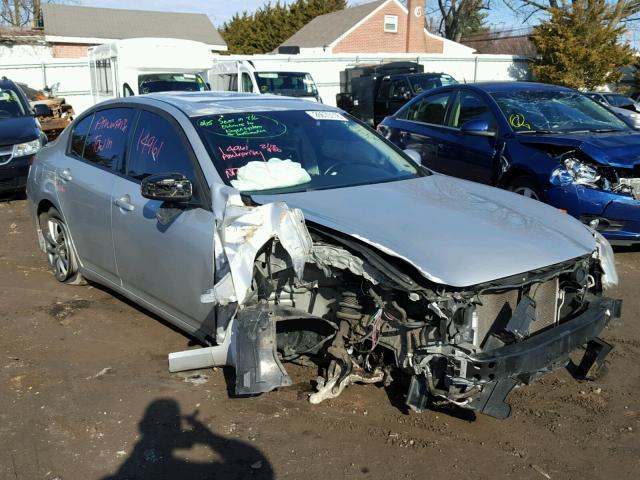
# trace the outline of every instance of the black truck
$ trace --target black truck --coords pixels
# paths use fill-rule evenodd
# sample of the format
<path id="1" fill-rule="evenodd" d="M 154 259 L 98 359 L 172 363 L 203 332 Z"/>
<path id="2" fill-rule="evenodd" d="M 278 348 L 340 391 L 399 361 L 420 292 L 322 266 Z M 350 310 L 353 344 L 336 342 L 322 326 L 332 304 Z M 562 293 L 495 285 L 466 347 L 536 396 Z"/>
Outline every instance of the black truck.
<path id="1" fill-rule="evenodd" d="M 411 98 L 427 90 L 441 86 L 458 83 L 455 79 L 446 73 L 424 73 L 424 66 L 413 62 L 390 62 L 392 63 L 359 66 L 345 69 L 340 75 L 341 87 L 342 92 L 336 96 L 337 106 L 374 127 L 386 117 L 394 113 Z"/>

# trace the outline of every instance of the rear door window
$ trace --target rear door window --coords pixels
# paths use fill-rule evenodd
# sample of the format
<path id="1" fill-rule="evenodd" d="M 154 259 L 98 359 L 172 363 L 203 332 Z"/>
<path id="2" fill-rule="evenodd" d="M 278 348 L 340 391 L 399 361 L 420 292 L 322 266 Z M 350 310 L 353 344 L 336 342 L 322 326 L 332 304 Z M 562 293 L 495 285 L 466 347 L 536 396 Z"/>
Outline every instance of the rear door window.
<path id="1" fill-rule="evenodd" d="M 114 108 L 97 111 L 94 115 L 94 120 L 90 128 L 84 148 L 82 158 L 88 161 L 108 169 L 112 169 L 114 165 L 120 164 L 123 160 L 134 117 L 135 111 L 129 108 Z"/>
<path id="2" fill-rule="evenodd" d="M 196 178 L 190 148 L 186 146 L 178 131 L 180 127 L 159 115 L 148 111 L 142 111 L 140 115 L 127 161 L 126 175 L 131 178 L 140 181 L 146 177 L 154 174 L 179 173 L 190 179 L 195 186 Z"/>

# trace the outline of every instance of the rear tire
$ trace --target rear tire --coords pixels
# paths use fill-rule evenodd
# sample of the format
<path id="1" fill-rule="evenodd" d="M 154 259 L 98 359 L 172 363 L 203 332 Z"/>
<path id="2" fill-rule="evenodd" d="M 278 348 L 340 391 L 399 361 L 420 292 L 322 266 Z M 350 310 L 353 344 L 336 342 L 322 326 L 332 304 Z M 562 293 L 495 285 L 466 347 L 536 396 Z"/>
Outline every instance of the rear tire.
<path id="1" fill-rule="evenodd" d="M 508 186 L 508 190 L 513 192 L 535 200 L 542 201 L 543 197 L 542 191 L 535 179 L 531 177 L 526 176 L 522 176 L 517 178 L 511 182 Z"/>
<path id="2" fill-rule="evenodd" d="M 47 258 L 50 268 L 54 276 L 59 282 L 74 285 L 85 285 L 86 281 L 78 270 L 78 261 L 71 243 L 68 229 L 61 215 L 55 208 L 51 208 L 48 212 L 42 213 L 39 218 L 41 231 L 43 235 Z"/>

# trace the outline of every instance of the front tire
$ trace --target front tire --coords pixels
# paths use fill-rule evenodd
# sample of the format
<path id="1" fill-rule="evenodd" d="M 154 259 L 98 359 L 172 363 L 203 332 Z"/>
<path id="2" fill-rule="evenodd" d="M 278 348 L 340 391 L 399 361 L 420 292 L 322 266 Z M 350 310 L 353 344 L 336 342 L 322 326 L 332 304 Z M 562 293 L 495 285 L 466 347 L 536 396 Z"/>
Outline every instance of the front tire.
<path id="1" fill-rule="evenodd" d="M 82 285 L 87 283 L 78 270 L 78 261 L 72 246 L 68 229 L 61 215 L 55 208 L 51 208 L 49 211 L 40 215 L 40 227 L 44 238 L 47 257 L 48 262 L 54 276 L 59 282 L 74 285 Z"/>
<path id="2" fill-rule="evenodd" d="M 535 179 L 531 177 L 524 176 L 517 178 L 508 185 L 508 190 L 513 192 L 535 200 L 542 201 L 543 197 L 542 191 L 539 186 Z"/>

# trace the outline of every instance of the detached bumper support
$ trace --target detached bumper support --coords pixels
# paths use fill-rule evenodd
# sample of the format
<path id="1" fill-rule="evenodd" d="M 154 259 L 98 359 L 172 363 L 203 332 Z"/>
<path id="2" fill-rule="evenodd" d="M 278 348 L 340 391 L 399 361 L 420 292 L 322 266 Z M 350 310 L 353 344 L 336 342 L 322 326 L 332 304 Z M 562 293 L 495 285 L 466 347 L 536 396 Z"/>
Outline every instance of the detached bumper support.
<path id="1" fill-rule="evenodd" d="M 606 357 L 613 348 L 613 346 L 599 338 L 595 338 L 587 343 L 587 348 L 582 360 L 575 372 L 575 376 L 580 379 L 588 379 L 596 377 L 603 365 Z"/>

